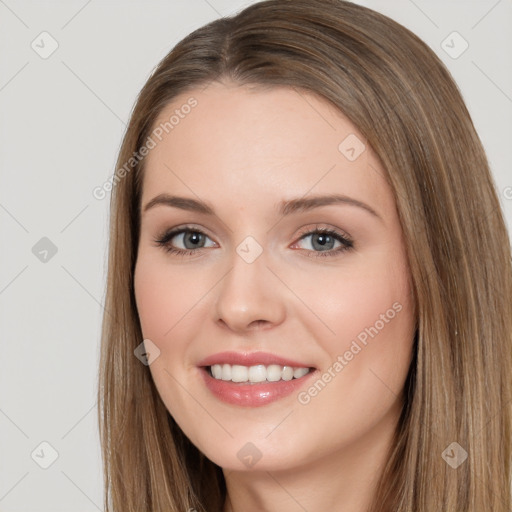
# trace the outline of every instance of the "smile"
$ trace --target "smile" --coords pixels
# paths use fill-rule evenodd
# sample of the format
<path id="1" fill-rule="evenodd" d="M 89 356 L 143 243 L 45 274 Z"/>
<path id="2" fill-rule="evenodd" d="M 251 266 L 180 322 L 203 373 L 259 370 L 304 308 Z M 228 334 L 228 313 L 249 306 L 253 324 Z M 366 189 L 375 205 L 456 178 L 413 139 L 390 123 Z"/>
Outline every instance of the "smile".
<path id="1" fill-rule="evenodd" d="M 267 365 L 260 364 L 251 366 L 235 365 L 226 364 L 216 364 L 209 367 L 210 374 L 214 379 L 239 383 L 249 383 L 251 384 L 269 382 L 288 381 L 301 378 L 310 372 L 311 368 L 299 367 L 283 366 L 275 364 Z"/>
<path id="2" fill-rule="evenodd" d="M 263 352 L 250 353 L 240 352 L 222 352 L 209 357 L 201 361 L 198 365 L 203 382 L 213 397 L 225 403 L 245 407 L 254 407 L 263 406 L 284 398 L 294 393 L 298 393 L 313 376 L 318 373 L 317 369 L 307 364 Z"/>

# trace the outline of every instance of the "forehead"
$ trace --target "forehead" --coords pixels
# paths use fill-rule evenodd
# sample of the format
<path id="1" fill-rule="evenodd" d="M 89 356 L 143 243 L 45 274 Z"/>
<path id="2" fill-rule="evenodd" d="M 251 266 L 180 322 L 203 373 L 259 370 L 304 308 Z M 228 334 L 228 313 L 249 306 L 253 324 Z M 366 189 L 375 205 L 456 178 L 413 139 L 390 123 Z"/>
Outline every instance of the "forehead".
<path id="1" fill-rule="evenodd" d="M 174 192 L 193 193 L 202 197 L 235 193 L 241 202 L 253 199 L 259 194 L 277 200 L 283 197 L 302 196 L 308 193 L 345 193 L 386 208 L 392 206 L 391 192 L 384 178 L 384 172 L 378 160 L 354 125 L 335 107 L 319 96 L 289 87 L 275 87 L 270 89 L 213 82 L 204 89 L 200 88 L 179 95 L 161 112 L 153 126 L 153 133 L 159 128 L 159 137 L 152 136 L 156 144 L 146 157 L 143 187 L 143 202 L 162 192 Z"/>

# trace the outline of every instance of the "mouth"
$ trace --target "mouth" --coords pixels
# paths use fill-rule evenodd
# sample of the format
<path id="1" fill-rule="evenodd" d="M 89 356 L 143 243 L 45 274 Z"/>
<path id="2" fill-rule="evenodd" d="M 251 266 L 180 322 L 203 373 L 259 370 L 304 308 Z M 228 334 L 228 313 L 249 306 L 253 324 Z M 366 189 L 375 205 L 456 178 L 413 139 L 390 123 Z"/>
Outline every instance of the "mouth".
<path id="1" fill-rule="evenodd" d="M 266 405 L 299 392 L 313 376 L 318 373 L 318 369 L 300 362 L 286 359 L 271 354 L 259 353 L 248 354 L 244 353 L 227 352 L 209 357 L 198 365 L 205 386 L 215 398 L 225 403 L 245 407 L 256 407 Z"/>
<path id="2" fill-rule="evenodd" d="M 289 381 L 302 378 L 315 369 L 311 367 L 300 367 L 284 366 L 276 364 L 266 365 L 260 364 L 251 366 L 235 365 L 225 363 L 204 367 L 212 378 L 233 383 L 254 385 L 269 382 Z"/>

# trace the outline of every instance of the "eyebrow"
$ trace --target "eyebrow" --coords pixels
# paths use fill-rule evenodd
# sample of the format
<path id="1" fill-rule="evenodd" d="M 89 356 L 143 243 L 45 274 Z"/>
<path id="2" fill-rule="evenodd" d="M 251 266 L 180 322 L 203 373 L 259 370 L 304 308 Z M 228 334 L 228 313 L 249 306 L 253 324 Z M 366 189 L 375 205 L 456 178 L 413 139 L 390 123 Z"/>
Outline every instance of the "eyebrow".
<path id="1" fill-rule="evenodd" d="M 299 198 L 281 201 L 278 205 L 278 214 L 285 216 L 298 212 L 302 212 L 323 206 L 338 204 L 344 204 L 357 207 L 362 209 L 381 220 L 383 219 L 375 210 L 365 203 L 345 195 L 332 194 L 330 195 L 321 195 L 304 198 Z M 166 194 L 160 194 L 148 202 L 143 209 L 143 212 L 160 205 L 191 211 L 207 215 L 215 215 L 213 207 L 207 203 L 196 199 Z"/>
<path id="2" fill-rule="evenodd" d="M 302 212 L 323 206 L 338 204 L 344 204 L 360 208 L 366 211 L 382 221 L 382 218 L 375 210 L 365 203 L 345 195 L 332 194 L 330 195 L 321 195 L 305 198 L 300 198 L 281 201 L 278 205 L 278 214 L 285 216 L 298 212 Z M 147 203 L 143 210 L 145 212 L 154 207 L 161 205 L 199 213 L 206 215 L 215 215 L 213 207 L 207 203 L 196 199 L 166 194 L 160 194 Z"/>

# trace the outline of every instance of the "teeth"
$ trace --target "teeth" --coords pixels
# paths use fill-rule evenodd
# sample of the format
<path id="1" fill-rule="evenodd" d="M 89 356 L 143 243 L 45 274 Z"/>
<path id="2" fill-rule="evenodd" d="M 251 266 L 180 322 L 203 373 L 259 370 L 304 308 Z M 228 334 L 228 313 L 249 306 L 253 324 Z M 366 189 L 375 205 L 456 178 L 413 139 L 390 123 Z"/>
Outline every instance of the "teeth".
<path id="1" fill-rule="evenodd" d="M 221 373 L 222 371 L 221 378 L 223 380 L 231 380 L 232 376 L 231 365 L 225 364 L 224 365 L 214 365 L 219 367 L 221 366 Z M 218 369 L 217 372 L 218 374 Z"/>
<path id="2" fill-rule="evenodd" d="M 293 379 L 293 374 L 294 370 L 293 368 L 288 366 L 284 366 L 283 368 L 282 377 L 283 380 L 288 381 Z"/>
<path id="3" fill-rule="evenodd" d="M 223 372 L 222 367 L 221 365 L 215 365 L 211 367 L 211 371 L 214 378 L 217 379 L 222 379 Z"/>
<path id="4" fill-rule="evenodd" d="M 293 373 L 293 377 L 296 378 L 300 378 L 309 373 L 309 369 L 307 368 L 295 368 Z"/>
<path id="5" fill-rule="evenodd" d="M 269 365 L 266 369 L 266 379 L 271 382 L 273 382 L 281 380 L 282 374 L 282 367 L 278 365 Z"/>
<path id="6" fill-rule="evenodd" d="M 248 376 L 249 372 L 247 367 L 238 365 L 235 365 L 231 366 L 231 380 L 234 382 L 245 382 L 248 380 Z"/>
<path id="7" fill-rule="evenodd" d="M 302 377 L 309 373 L 309 368 L 301 367 L 294 368 L 290 366 L 270 365 L 256 365 L 248 367 L 240 365 L 216 364 L 210 367 L 211 374 L 215 379 L 239 383 L 248 382 L 252 383 L 269 382 L 276 382 L 280 380 L 289 381 L 293 379 L 297 379 Z"/>
<path id="8" fill-rule="evenodd" d="M 248 375 L 248 380 L 251 382 L 261 382 L 266 381 L 267 373 L 266 369 L 264 365 L 258 365 L 256 366 L 252 366 L 249 368 Z"/>

